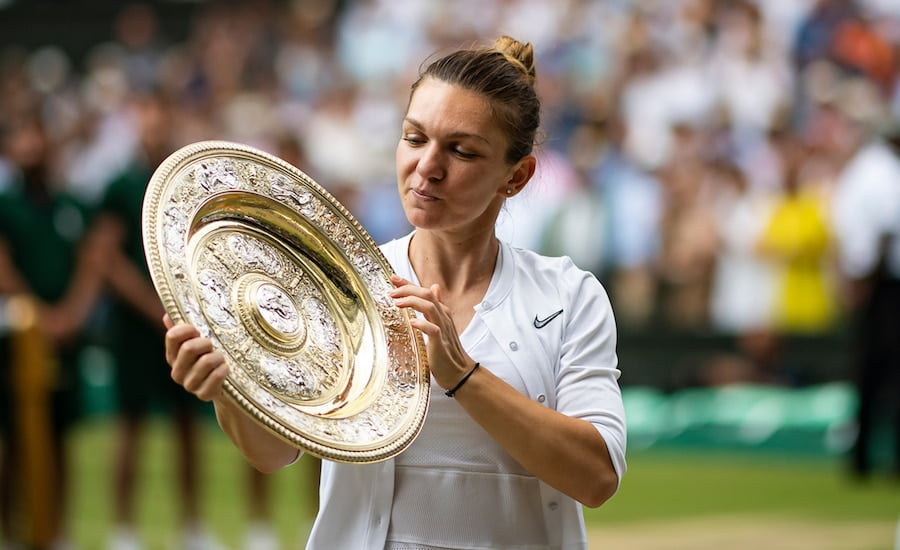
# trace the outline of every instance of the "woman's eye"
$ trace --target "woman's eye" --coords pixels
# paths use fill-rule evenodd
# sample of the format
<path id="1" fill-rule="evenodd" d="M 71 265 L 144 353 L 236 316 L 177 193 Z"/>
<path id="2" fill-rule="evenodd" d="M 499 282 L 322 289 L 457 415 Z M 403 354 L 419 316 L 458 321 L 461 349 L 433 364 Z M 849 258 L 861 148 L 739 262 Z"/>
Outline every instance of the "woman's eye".
<path id="1" fill-rule="evenodd" d="M 411 145 L 420 145 L 424 143 L 424 139 L 421 138 L 417 136 L 403 136 L 402 139 L 403 140 L 407 142 Z"/>
<path id="2" fill-rule="evenodd" d="M 460 149 L 454 149 L 454 153 L 460 157 L 466 159 L 472 159 L 478 156 L 478 155 L 474 153 L 470 153 Z"/>

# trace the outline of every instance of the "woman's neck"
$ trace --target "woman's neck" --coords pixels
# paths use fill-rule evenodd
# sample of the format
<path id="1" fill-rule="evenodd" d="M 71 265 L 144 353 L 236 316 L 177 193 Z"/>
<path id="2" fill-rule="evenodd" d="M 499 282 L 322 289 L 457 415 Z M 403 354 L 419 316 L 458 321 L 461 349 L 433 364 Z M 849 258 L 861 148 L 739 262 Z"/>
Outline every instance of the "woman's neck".
<path id="1" fill-rule="evenodd" d="M 471 235 L 462 236 L 437 231 L 417 230 L 410 243 L 408 252 L 410 261 L 421 285 L 426 286 L 437 283 L 446 292 L 453 294 L 464 293 L 474 289 L 486 289 L 491 279 L 496 264 L 499 247 L 499 242 L 492 231 Z"/>

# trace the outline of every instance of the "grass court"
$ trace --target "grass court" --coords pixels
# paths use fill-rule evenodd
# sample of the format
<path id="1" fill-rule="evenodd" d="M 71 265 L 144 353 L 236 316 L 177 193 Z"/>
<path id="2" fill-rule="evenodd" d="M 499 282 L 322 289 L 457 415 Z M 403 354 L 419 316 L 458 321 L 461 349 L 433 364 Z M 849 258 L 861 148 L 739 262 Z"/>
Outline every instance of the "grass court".
<path id="1" fill-rule="evenodd" d="M 717 451 L 706 448 L 649 449 L 630 452 L 629 471 L 618 494 L 601 509 L 586 511 L 592 547 L 627 550 L 730 549 L 893 550 L 900 511 L 900 481 L 880 475 L 862 483 L 847 476 L 840 457 L 805 456 L 775 451 Z M 74 469 L 70 521 L 72 535 L 80 550 L 102 549 L 112 524 L 112 470 L 115 445 L 113 423 L 107 415 L 84 420 L 72 435 Z M 211 419 L 204 421 L 202 449 L 202 513 L 210 530 L 229 549 L 240 550 L 249 511 L 246 505 L 247 467 Z M 165 422 L 153 421 L 144 439 L 138 504 L 139 528 L 150 550 L 172 549 L 179 523 L 179 510 L 174 491 L 175 452 Z M 309 461 L 303 458 L 297 465 L 269 477 L 274 524 L 286 550 L 302 548 L 314 511 Z"/>

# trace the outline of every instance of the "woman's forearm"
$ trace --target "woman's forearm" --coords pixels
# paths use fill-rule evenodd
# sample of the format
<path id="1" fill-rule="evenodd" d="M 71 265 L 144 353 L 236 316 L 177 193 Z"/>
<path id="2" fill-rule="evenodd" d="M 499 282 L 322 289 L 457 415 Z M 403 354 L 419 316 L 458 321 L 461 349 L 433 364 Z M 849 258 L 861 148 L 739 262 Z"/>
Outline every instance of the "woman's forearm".
<path id="1" fill-rule="evenodd" d="M 216 415 L 220 426 L 252 466 L 263 473 L 271 473 L 293 463 L 300 456 L 300 451 L 277 437 L 251 418 L 227 397 L 221 397 L 214 400 Z"/>
<path id="2" fill-rule="evenodd" d="M 523 467 L 549 485 L 589 507 L 598 507 L 614 494 L 618 485 L 618 475 L 615 470 L 605 441 L 593 425 L 586 421 L 570 417 L 532 401 L 486 369 L 479 369 L 454 397 L 476 422 L 480 425 Z"/>

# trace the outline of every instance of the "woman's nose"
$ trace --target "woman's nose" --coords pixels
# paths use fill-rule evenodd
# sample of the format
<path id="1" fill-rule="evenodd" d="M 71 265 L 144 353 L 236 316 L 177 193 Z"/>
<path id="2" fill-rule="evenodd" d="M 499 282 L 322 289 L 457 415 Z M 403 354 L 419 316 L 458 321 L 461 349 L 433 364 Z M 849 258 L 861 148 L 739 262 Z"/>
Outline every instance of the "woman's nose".
<path id="1" fill-rule="evenodd" d="M 434 181 L 438 181 L 443 178 L 445 170 L 439 148 L 434 144 L 429 144 L 421 149 L 421 155 L 417 161 L 416 172 L 424 179 Z"/>

